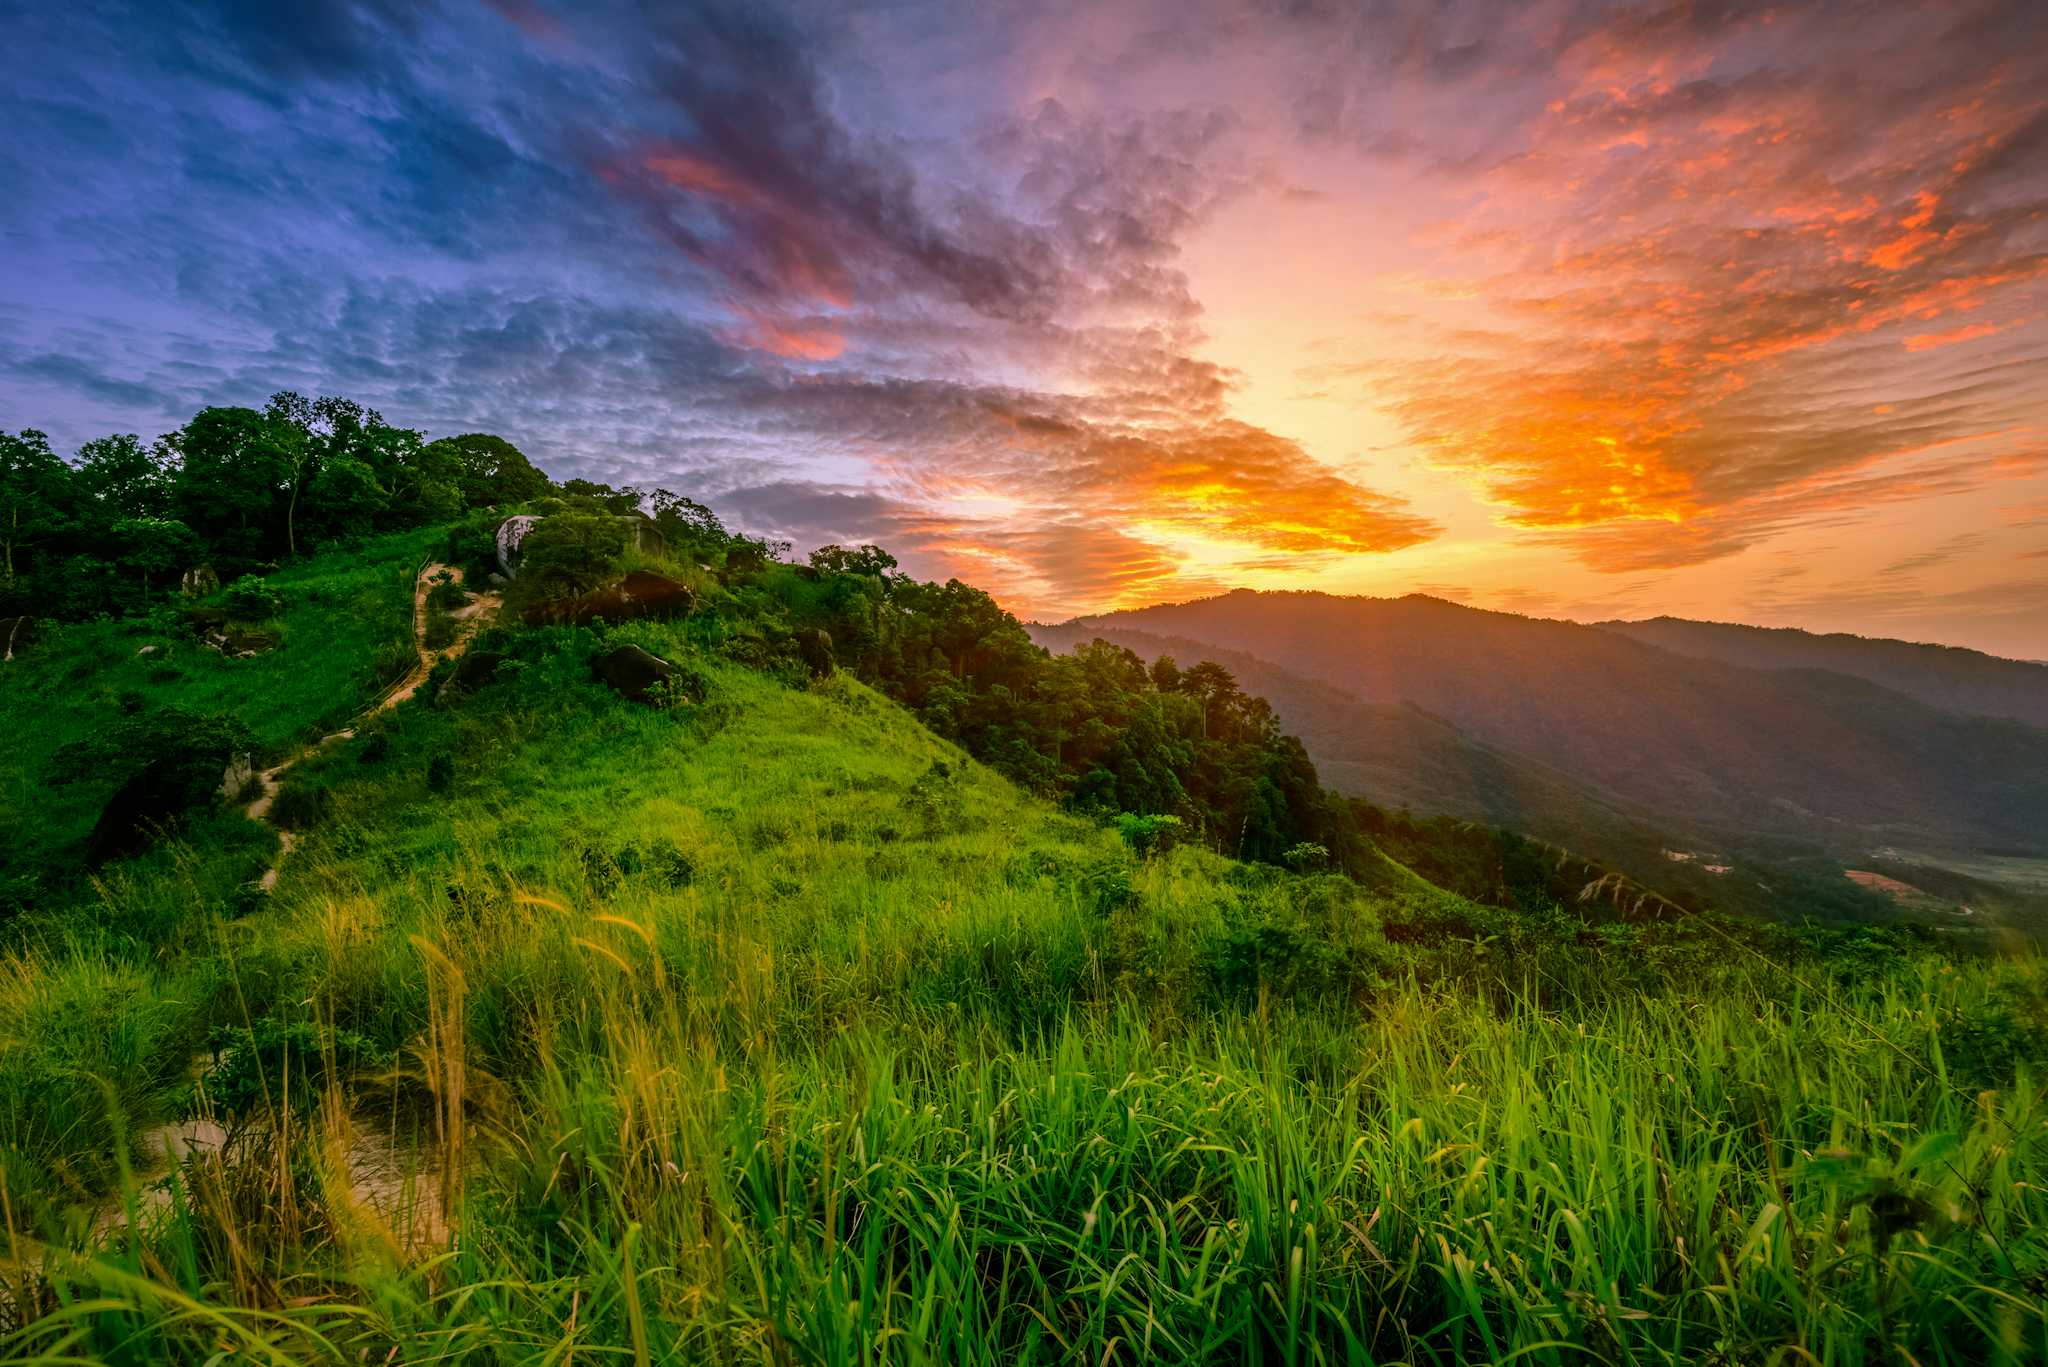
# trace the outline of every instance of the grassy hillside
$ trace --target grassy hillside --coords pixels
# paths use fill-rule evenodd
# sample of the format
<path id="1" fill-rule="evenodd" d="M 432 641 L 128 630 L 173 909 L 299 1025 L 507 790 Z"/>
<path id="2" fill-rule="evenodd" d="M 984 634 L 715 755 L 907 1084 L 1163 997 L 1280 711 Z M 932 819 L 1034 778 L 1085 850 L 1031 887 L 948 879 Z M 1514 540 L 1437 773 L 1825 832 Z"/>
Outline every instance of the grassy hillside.
<path id="1" fill-rule="evenodd" d="M 2039 1088 L 2043 977 L 2035 959 L 1958 957 L 1913 936 L 1503 911 L 1463 901 L 1385 859 L 1357 879 L 1234 863 L 1193 845 L 1139 852 L 1113 829 L 1026 796 L 845 674 L 814 682 L 745 666 L 741 611 L 700 582 L 710 608 L 675 623 L 506 630 L 474 645 L 506 655 L 495 681 L 440 705 L 436 685 L 295 766 L 276 809 L 300 839 L 267 899 L 217 876 L 210 822 L 13 922 L 0 991 L 0 1165 L 8 1230 L 6 1358 L 25 1361 L 1241 1362 L 1651 1359 L 2021 1361 L 2047 1354 L 2048 1105 Z M 591 677 L 594 654 L 629 641 L 688 667 L 703 697 L 659 709 L 626 702 Z M 342 649 L 298 654 L 331 709 L 273 723 L 279 741 L 344 721 L 378 684 Z M 412 546 L 384 550 L 400 592 L 349 608 L 364 642 L 402 638 Z M 62 636 L 4 690 L 63 673 L 110 647 L 95 635 Z M 149 1158 L 175 1121 L 193 1156 L 173 1169 Z"/>
<path id="2" fill-rule="evenodd" d="M 1817 670 L 1763 671 L 1678 655 L 1596 628 L 1472 609 L 1420 596 L 1392 600 L 1242 591 L 1212 599 L 1083 619 L 1073 625 L 1179 636 L 1252 655 L 1371 703 L 1416 702 L 1486 745 L 1529 757 L 1643 811 L 1652 826 L 1695 825 L 1728 832 L 1795 837 L 1856 858 L 1884 844 L 1984 852 L 2041 853 L 2048 824 L 2048 731 L 2015 722 L 1947 713 L 1859 679 Z"/>
<path id="3" fill-rule="evenodd" d="M 1597 626 L 1679 654 L 1763 669 L 1822 669 L 1864 679 L 1946 711 L 2016 720 L 2048 728 L 2048 664 L 2004 659 L 1963 648 L 1862 637 L 1843 633 L 1819 634 L 1792 628 L 1771 628 L 1660 617 L 1645 620 L 1602 622 Z"/>
<path id="4" fill-rule="evenodd" d="M 52 781 L 58 752 L 107 735 L 129 717 L 165 709 L 231 718 L 245 729 L 255 760 L 266 763 L 299 742 L 341 725 L 379 688 L 401 675 L 413 660 L 409 619 L 414 573 L 447 535 L 443 531 L 399 533 L 282 569 L 266 581 L 281 599 L 281 612 L 263 626 L 276 640 L 276 647 L 248 658 L 233 658 L 205 645 L 187 610 L 195 606 L 172 597 L 148 614 L 52 627 L 50 640 L 9 661 L 0 677 L 0 729 L 8 738 L 5 763 L 0 765 L 0 908 L 25 906 L 53 887 L 77 880 L 95 817 L 126 774 L 121 755 L 108 756 L 72 781 Z M 224 839 L 250 835 L 235 817 L 201 821 Z"/>

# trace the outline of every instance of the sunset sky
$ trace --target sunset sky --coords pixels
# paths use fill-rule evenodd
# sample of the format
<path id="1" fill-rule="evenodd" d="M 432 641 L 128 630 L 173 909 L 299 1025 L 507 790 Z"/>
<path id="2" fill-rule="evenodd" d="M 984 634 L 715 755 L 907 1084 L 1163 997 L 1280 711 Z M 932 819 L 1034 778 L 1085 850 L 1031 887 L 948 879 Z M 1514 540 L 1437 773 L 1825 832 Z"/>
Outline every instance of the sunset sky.
<path id="1" fill-rule="evenodd" d="M 2048 4 L 1241 3 L 573 5 L 542 0 L 109 6 L 1 0 L 0 427 L 42 427 L 63 451 L 105 431 L 163 432 L 206 404 L 259 404 L 275 389 L 352 395 L 431 435 L 496 430 L 550 471 L 691 493 L 746 528 L 796 541 L 877 540 L 922 574 L 968 578 L 1023 615 L 1051 618 L 1246 587 L 1443 595 L 1483 606 L 1584 619 L 1664 613 L 1940 641 L 2048 659 Z"/>

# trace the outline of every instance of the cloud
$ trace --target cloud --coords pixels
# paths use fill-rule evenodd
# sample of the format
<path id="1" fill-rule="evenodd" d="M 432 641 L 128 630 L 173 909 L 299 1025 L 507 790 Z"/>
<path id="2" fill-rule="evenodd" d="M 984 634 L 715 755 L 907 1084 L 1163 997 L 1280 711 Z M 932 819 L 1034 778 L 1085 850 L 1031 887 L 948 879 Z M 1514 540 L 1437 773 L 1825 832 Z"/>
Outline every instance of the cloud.
<path id="1" fill-rule="evenodd" d="M 1987 532 L 1966 532 L 1948 538 L 1936 545 L 1920 552 L 1896 560 L 1885 566 L 1881 572 L 1885 576 L 1910 576 L 1924 570 L 1948 563 L 1982 547 L 1990 539 Z"/>
<path id="2" fill-rule="evenodd" d="M 1510 525 L 1533 529 L 1605 570 L 1688 564 L 1728 555 L 1860 496 L 1888 499 L 1869 472 L 1890 466 L 1902 488 L 1924 481 L 1909 458 L 1966 438 L 2017 456 L 2037 447 L 2043 430 L 2041 301 L 2048 276 L 2048 182 L 2032 152 L 2044 146 L 2048 55 L 2016 5 L 1986 3 L 1899 13 L 1845 30 L 1831 5 L 1580 10 L 1557 31 L 1540 101 L 1517 105 L 1515 146 L 1476 159 L 1440 146 L 1432 177 L 1472 197 L 1472 207 L 1438 241 L 1438 272 L 1415 278 L 1414 291 L 1467 304 L 1410 326 L 1391 354 L 1316 372 L 1314 381 L 1349 375 L 1444 469 L 1469 480 Z M 1500 79 L 1511 90 L 1527 73 L 1504 55 Z M 1451 83 L 1438 80 L 1425 94 L 1448 101 Z M 1973 477 L 1997 478 L 2001 468 L 1980 461 Z"/>
<path id="3" fill-rule="evenodd" d="M 111 424 L 140 429 L 203 403 L 256 403 L 276 387 L 350 393 L 429 430 L 502 429 L 555 471 L 737 500 L 735 517 L 794 538 L 882 539 L 932 569 L 971 575 L 1026 609 L 1080 611 L 1231 586 L 1247 576 L 1337 574 L 1351 561 L 1464 530 L 1444 483 L 1475 490 L 1522 551 L 1560 550 L 1618 575 L 1717 561 L 1796 530 L 1853 525 L 1875 508 L 2048 475 L 2043 291 L 2048 280 L 2048 64 L 2036 7 L 1990 0 L 1842 16 L 1823 0 L 1690 6 L 1268 5 L 1219 0 L 1009 10 L 950 6 L 424 4 L 328 0 L 285 17 L 226 0 L 155 8 L 33 7 L 16 21 L 0 220 L 15 266 L 0 283 L 0 399 L 73 443 Z M 1312 445 L 1250 418 L 1276 386 L 1240 338 L 1210 338 L 1204 291 L 1255 325 L 1346 301 L 1361 281 L 1371 297 L 1304 388 L 1374 408 L 1370 474 L 1325 421 Z M 1322 241 L 1264 233 L 1266 213 L 1317 226 Z M 1246 303 L 1238 274 L 1302 292 Z"/>

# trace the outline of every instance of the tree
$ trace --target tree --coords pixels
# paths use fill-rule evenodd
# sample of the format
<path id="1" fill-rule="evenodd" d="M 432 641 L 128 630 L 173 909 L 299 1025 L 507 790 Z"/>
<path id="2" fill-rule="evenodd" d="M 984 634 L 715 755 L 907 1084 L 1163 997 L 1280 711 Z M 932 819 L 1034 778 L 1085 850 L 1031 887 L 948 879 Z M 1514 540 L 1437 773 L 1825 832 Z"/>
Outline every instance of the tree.
<path id="1" fill-rule="evenodd" d="M 307 494 L 309 516 L 314 527 L 329 536 L 362 536 L 370 532 L 376 519 L 387 509 L 389 499 L 369 466 L 351 456 L 333 456 L 322 462 Z"/>
<path id="2" fill-rule="evenodd" d="M 112 539 L 119 550 L 120 562 L 138 577 L 145 603 L 149 598 L 152 581 L 159 576 L 179 569 L 196 556 L 197 542 L 190 529 L 183 522 L 155 517 L 136 517 L 117 520 L 110 529 Z"/>
<path id="3" fill-rule="evenodd" d="M 29 428 L 17 434 L 0 433 L 0 549 L 6 580 L 11 588 L 22 568 L 23 552 L 54 534 L 65 521 L 65 512 L 72 493 L 70 468 L 51 450 L 45 433 Z"/>
<path id="4" fill-rule="evenodd" d="M 275 532 L 283 518 L 278 505 L 298 475 L 291 424 L 248 408 L 206 408 L 166 440 L 181 458 L 172 498 L 182 520 L 215 547 L 244 560 L 261 559 L 275 544 Z"/>
<path id="5" fill-rule="evenodd" d="M 524 503 L 546 496 L 554 486 L 513 443 L 492 434 L 470 433 L 429 442 L 427 449 L 453 472 L 455 486 L 465 505 L 472 508 Z"/>
<path id="6" fill-rule="evenodd" d="M 166 446 L 148 447 L 135 434 L 117 434 L 88 441 L 79 449 L 75 480 L 78 488 L 111 518 L 161 517 L 167 513 L 170 497 L 170 452 Z"/>
<path id="7" fill-rule="evenodd" d="M 854 574 L 884 578 L 898 567 L 898 562 L 892 554 L 872 544 L 863 544 L 855 550 L 832 544 L 819 547 L 810 554 L 809 561 L 813 567 L 825 573 Z"/>

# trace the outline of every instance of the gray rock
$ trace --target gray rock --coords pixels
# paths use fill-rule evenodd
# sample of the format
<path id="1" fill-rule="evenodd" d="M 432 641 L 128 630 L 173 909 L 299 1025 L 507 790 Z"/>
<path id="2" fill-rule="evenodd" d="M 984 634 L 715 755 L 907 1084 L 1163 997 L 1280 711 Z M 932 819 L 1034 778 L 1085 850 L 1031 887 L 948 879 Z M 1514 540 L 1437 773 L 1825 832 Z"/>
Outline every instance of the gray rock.
<path id="1" fill-rule="evenodd" d="M 161 646 L 152 644 L 141 647 L 136 653 L 137 658 L 153 658 L 161 655 L 163 651 Z"/>
<path id="2" fill-rule="evenodd" d="M 202 565 L 185 570 L 181 580 L 181 590 L 184 596 L 191 598 L 205 597 L 220 589 L 220 581 L 217 572 L 210 566 Z"/>
<path id="3" fill-rule="evenodd" d="M 496 554 L 500 572 L 508 578 L 515 577 L 521 545 L 534 524 L 541 520 L 538 515 L 524 514 L 508 518 L 498 526 L 495 537 Z"/>
<path id="4" fill-rule="evenodd" d="M 256 777 L 252 755 L 246 751 L 230 755 L 222 774 L 218 795 L 222 800 L 233 800 Z"/>
<path id="5" fill-rule="evenodd" d="M 823 678 L 833 673 L 835 668 L 834 646 L 831 636 L 823 629 L 801 629 L 794 633 L 794 638 L 799 654 L 812 678 Z"/>

